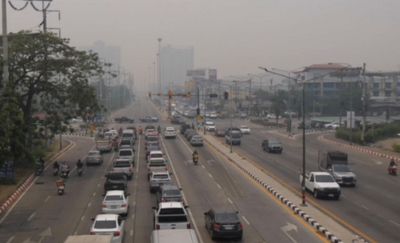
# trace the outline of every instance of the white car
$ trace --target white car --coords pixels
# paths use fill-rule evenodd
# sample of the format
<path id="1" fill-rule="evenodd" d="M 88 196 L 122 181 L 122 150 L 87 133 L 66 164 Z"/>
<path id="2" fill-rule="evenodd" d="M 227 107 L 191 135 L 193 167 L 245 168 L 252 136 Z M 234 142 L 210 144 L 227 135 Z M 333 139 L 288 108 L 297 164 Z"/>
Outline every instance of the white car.
<path id="1" fill-rule="evenodd" d="M 239 128 L 242 134 L 250 134 L 251 131 L 250 128 L 244 125 L 241 125 L 243 126 L 239 126 L 241 127 Z"/>
<path id="2" fill-rule="evenodd" d="M 112 191 L 107 191 L 107 192 L 103 200 L 102 207 L 102 212 L 105 214 L 114 214 L 125 215 L 125 217 L 128 213 L 129 207 L 129 202 L 128 197 L 125 197 L 125 195 L 124 191 L 120 190 L 110 190 Z"/>
<path id="3" fill-rule="evenodd" d="M 185 207 L 182 202 L 164 202 L 160 203 L 158 208 L 154 208 L 154 217 L 155 223 L 154 221 L 155 230 L 174 229 L 190 229 L 191 227 L 189 220 L 188 214 Z"/>
<path id="4" fill-rule="evenodd" d="M 216 127 L 215 123 L 211 121 L 206 121 L 205 123 L 205 127 L 207 131 L 215 131 Z"/>
<path id="5" fill-rule="evenodd" d="M 152 150 L 154 151 L 150 151 L 148 157 L 147 156 L 147 161 L 148 161 L 152 159 L 160 158 L 163 159 L 164 157 L 164 155 L 162 151 L 160 150 Z"/>
<path id="6" fill-rule="evenodd" d="M 328 129 L 336 129 L 340 127 L 339 123 L 333 122 L 331 123 L 325 124 L 324 127 Z"/>
<path id="7" fill-rule="evenodd" d="M 124 229 L 125 221 L 122 220 L 121 216 L 120 216 L 116 214 L 99 214 L 95 218 L 90 230 L 90 234 L 93 235 L 113 235 L 112 242 L 113 243 L 122 243 L 124 235 Z"/>
<path id="8" fill-rule="evenodd" d="M 118 153 L 118 158 L 121 159 L 127 159 L 132 163 L 134 163 L 134 153 L 133 149 L 123 148 L 125 149 L 120 149 Z"/>
<path id="9" fill-rule="evenodd" d="M 151 193 L 159 191 L 160 187 L 165 184 L 169 184 L 171 183 L 171 179 L 170 174 L 168 171 L 164 170 L 165 171 L 153 171 L 150 176 L 149 182 L 150 186 L 150 191 Z"/>
<path id="10" fill-rule="evenodd" d="M 176 138 L 177 134 L 175 128 L 173 127 L 166 127 L 164 131 L 164 137 L 167 138 Z"/>

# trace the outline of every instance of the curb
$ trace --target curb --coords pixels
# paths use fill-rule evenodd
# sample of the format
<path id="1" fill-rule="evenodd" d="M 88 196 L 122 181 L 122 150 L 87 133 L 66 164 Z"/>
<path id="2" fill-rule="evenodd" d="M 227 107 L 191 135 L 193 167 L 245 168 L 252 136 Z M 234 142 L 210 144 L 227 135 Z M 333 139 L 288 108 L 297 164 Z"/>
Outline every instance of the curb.
<path id="1" fill-rule="evenodd" d="M 33 173 L 19 186 L 18 186 L 17 190 L 10 196 L 8 198 L 0 207 L 0 215 L 6 212 L 20 197 L 31 185 L 34 181 L 35 177 L 36 179 L 35 173 Z M 57 153 L 51 156 L 47 161 L 51 161 L 58 156 L 63 153 L 70 148 L 73 144 L 74 143 L 71 143 L 63 149 Z"/>
<path id="2" fill-rule="evenodd" d="M 326 142 L 338 145 L 357 150 L 358 151 L 369 154 L 379 157 L 389 159 L 393 159 L 397 162 L 400 162 L 400 157 L 398 157 L 391 155 L 379 152 L 374 151 L 363 147 L 358 145 L 354 145 L 342 143 L 337 141 L 335 141 L 326 138 L 322 135 L 318 137 L 318 139 Z"/>
<path id="3" fill-rule="evenodd" d="M 317 221 L 307 214 L 296 205 L 276 191 L 273 187 L 269 185 L 261 179 L 259 178 L 249 171 L 239 166 L 236 166 L 239 168 L 247 174 L 254 180 L 265 188 L 269 192 L 274 196 L 280 201 L 290 208 L 294 213 L 298 215 L 309 224 L 314 227 L 317 231 L 325 236 L 330 242 L 335 243 L 343 243 L 343 241 L 330 232 L 324 227 L 320 224 Z M 207 140 L 207 143 L 212 146 L 225 157 L 229 160 L 229 161 L 234 162 L 233 160 L 226 155 L 218 148 L 213 145 Z M 243 157 L 239 155 L 241 158 Z"/>

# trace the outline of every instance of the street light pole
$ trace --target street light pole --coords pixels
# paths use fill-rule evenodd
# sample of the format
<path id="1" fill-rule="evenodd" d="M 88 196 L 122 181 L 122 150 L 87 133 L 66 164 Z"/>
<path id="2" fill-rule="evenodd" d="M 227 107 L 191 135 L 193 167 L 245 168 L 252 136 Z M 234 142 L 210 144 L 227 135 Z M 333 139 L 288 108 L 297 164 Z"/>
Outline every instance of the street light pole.
<path id="1" fill-rule="evenodd" d="M 158 62 L 158 85 L 159 93 L 161 96 L 162 91 L 161 78 L 161 66 L 160 59 L 161 61 L 160 57 L 161 45 L 162 38 L 158 38 L 157 41 L 158 39 L 158 56 L 157 54 Z"/>
<path id="2" fill-rule="evenodd" d="M 8 45 L 7 26 L 7 4 L 6 0 L 2 0 L 2 34 L 3 64 L 3 72 L 2 83 L 0 83 L 0 91 L 5 88 L 8 82 L 9 77 L 8 58 Z"/>

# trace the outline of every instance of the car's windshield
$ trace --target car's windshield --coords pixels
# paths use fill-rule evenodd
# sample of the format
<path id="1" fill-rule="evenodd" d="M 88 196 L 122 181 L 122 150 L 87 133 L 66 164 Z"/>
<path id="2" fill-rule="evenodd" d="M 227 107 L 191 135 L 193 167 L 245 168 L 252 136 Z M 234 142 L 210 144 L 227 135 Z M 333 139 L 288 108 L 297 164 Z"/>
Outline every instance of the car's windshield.
<path id="1" fill-rule="evenodd" d="M 350 172 L 350 170 L 348 166 L 346 165 L 334 165 L 332 166 L 334 171 L 339 172 Z"/>
<path id="2" fill-rule="evenodd" d="M 335 182 L 335 181 L 332 176 L 328 175 L 316 175 L 315 177 L 315 181 L 318 182 Z"/>
<path id="3" fill-rule="evenodd" d="M 164 174 L 157 174 L 153 175 L 153 177 L 154 179 L 163 180 L 169 179 L 169 176 Z"/>
<path id="4" fill-rule="evenodd" d="M 93 152 L 89 152 L 88 156 L 95 156 L 100 155 L 100 153 L 95 151 Z"/>
<path id="5" fill-rule="evenodd" d="M 236 132 L 232 132 L 231 135 L 232 138 L 240 138 L 241 136 L 241 134 Z"/>
<path id="6" fill-rule="evenodd" d="M 130 162 L 128 161 L 117 161 L 116 163 L 115 161 L 114 167 L 130 167 Z"/>
<path id="7" fill-rule="evenodd" d="M 169 196 L 180 196 L 181 194 L 180 190 L 165 190 L 164 193 L 164 195 Z"/>
<path id="8" fill-rule="evenodd" d="M 119 201 L 123 200 L 123 199 L 122 195 L 109 195 L 105 197 L 105 201 Z"/>
<path id="9" fill-rule="evenodd" d="M 239 221 L 238 217 L 236 213 L 217 213 L 216 212 L 215 217 L 216 222 L 221 223 L 234 223 L 239 222 Z"/>

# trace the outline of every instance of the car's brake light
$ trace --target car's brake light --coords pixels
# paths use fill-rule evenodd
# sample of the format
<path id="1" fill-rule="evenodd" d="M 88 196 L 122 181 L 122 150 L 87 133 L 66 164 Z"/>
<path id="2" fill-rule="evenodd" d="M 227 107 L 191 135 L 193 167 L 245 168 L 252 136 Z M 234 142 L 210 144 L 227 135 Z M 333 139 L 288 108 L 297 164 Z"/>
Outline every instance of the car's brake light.
<path id="1" fill-rule="evenodd" d="M 243 226 L 242 223 L 239 223 L 239 229 L 242 230 L 243 230 Z"/>
<path id="2" fill-rule="evenodd" d="M 221 225 L 216 223 L 213 224 L 213 229 L 216 231 L 220 231 L 221 227 Z"/>
<path id="3" fill-rule="evenodd" d="M 115 231 L 113 235 L 116 236 L 120 236 L 121 235 L 120 231 Z"/>
<path id="4" fill-rule="evenodd" d="M 160 229 L 160 225 L 158 224 L 156 224 L 156 229 L 159 230 Z"/>
<path id="5" fill-rule="evenodd" d="M 104 208 L 108 206 L 106 204 L 102 204 L 103 209 Z"/>
<path id="6" fill-rule="evenodd" d="M 122 204 L 121 207 L 127 207 L 127 204 Z"/>

